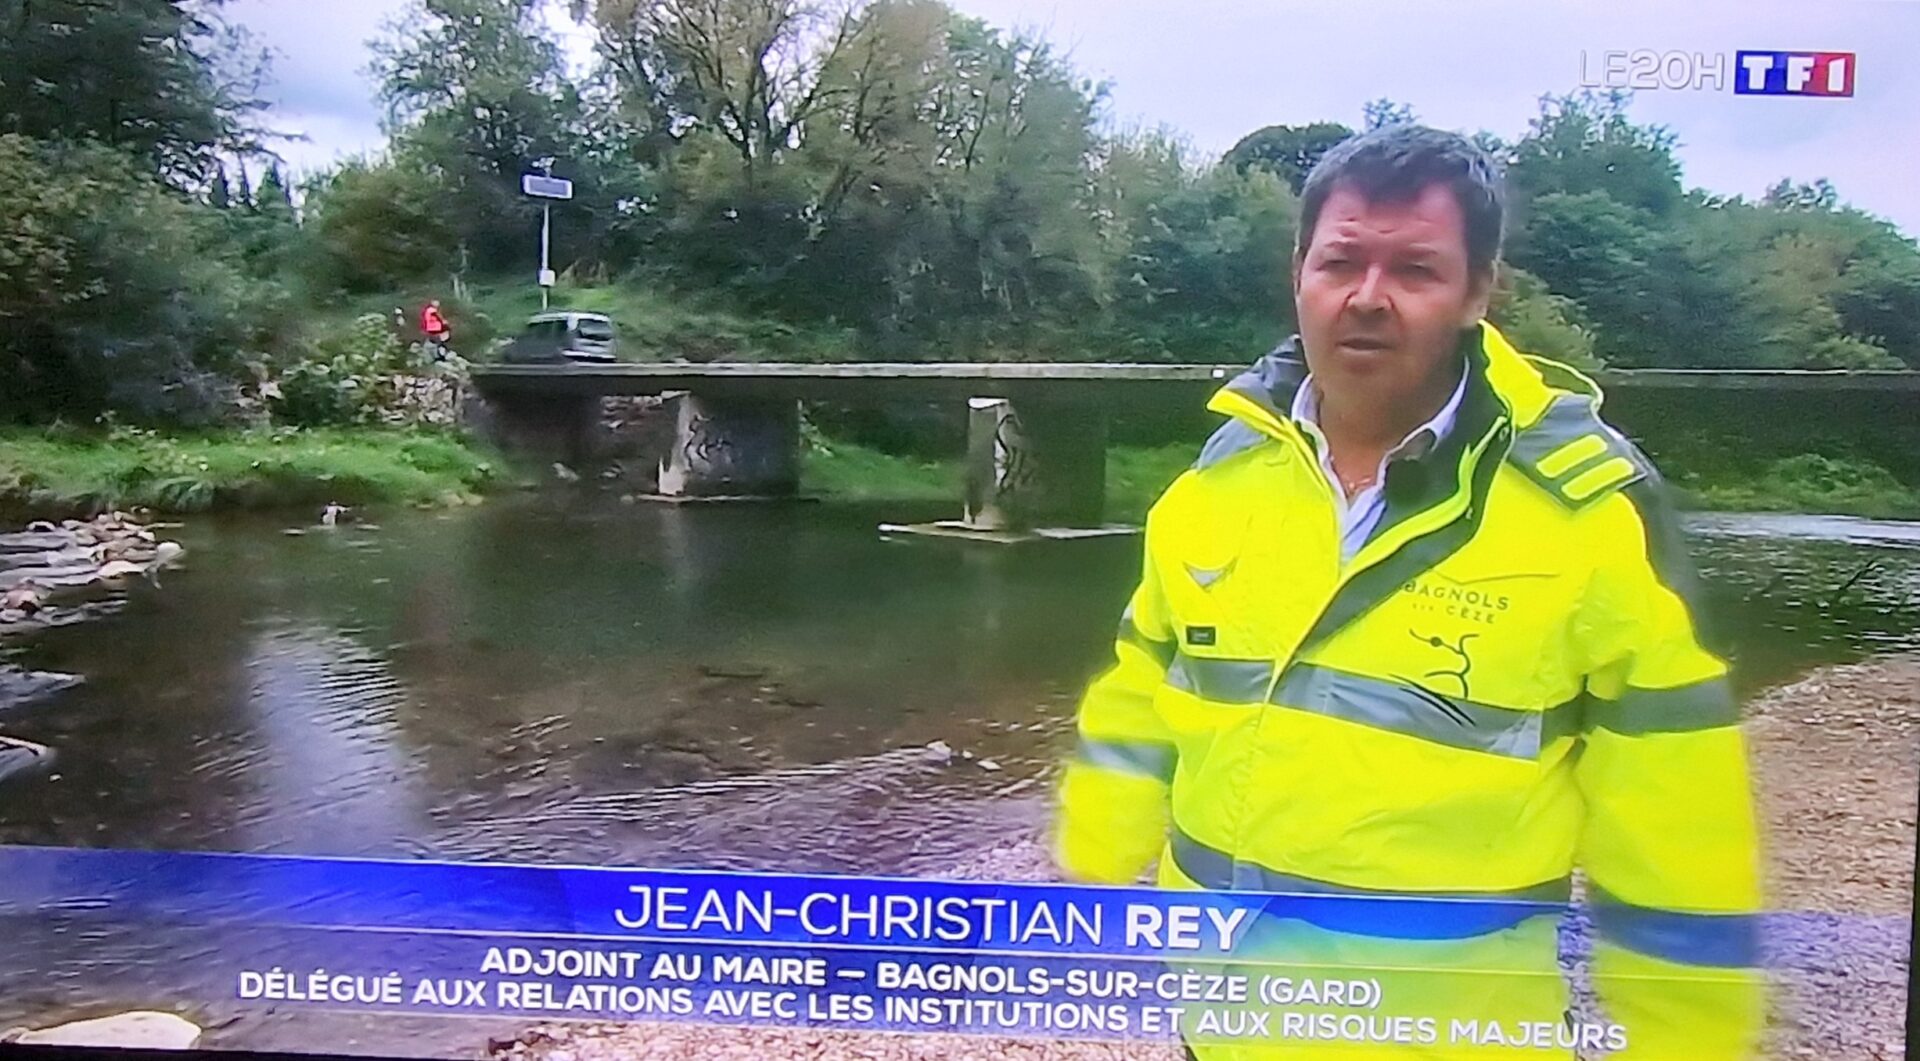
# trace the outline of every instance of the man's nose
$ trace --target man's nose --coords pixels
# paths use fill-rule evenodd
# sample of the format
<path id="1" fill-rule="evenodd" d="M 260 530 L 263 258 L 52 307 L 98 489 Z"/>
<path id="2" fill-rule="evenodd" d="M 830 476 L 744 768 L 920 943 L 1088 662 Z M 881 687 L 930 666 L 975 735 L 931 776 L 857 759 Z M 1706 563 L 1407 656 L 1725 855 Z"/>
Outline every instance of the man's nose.
<path id="1" fill-rule="evenodd" d="M 1364 273 L 1349 299 L 1350 308 L 1359 312 L 1371 312 L 1385 309 L 1388 305 L 1385 288 L 1384 270 L 1382 266 L 1376 264 L 1369 267 Z"/>

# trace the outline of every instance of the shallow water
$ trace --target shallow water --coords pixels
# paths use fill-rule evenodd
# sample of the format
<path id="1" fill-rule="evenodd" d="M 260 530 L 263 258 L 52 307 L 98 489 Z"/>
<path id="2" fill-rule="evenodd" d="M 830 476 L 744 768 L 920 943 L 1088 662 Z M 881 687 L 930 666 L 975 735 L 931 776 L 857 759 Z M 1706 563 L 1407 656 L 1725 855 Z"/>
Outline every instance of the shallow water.
<path id="1" fill-rule="evenodd" d="M 261 518 L 198 519 L 172 533 L 188 545 L 188 567 L 106 601 L 91 620 L 15 639 L 13 663 L 83 676 L 82 684 L 0 716 L 8 733 L 53 746 L 61 756 L 55 780 L 11 783 L 0 796 L 0 842 L 410 857 L 475 858 L 908 874 L 940 870 L 1037 822 L 1050 766 L 1067 750 L 1075 695 L 1102 663 L 1137 563 L 1137 541 L 1121 539 L 1008 548 L 877 536 L 876 522 L 936 515 L 906 506 L 625 506 L 594 498 L 525 495 L 475 509 L 381 515 L 379 524 L 321 528 Z M 1695 550 L 1744 688 L 1777 682 L 1816 664 L 1920 645 L 1920 525 L 1824 517 L 1710 515 L 1690 522 Z"/>

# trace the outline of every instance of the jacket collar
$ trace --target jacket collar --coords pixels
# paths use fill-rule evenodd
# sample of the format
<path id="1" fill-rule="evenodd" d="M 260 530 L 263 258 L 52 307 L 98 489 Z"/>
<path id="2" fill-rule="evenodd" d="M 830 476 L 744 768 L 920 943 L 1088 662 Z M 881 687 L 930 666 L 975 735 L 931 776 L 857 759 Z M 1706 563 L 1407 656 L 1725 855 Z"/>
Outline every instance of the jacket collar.
<path id="1" fill-rule="evenodd" d="M 1592 379 L 1564 364 L 1520 353 L 1495 326 L 1483 320 L 1476 328 L 1462 331 L 1461 354 L 1467 359 L 1469 398 L 1492 396 L 1494 403 L 1468 401 L 1486 408 L 1505 407 L 1516 429 L 1525 430 L 1543 417 L 1555 398 L 1564 393 L 1586 394 L 1598 405 L 1602 394 Z M 1238 418 L 1268 434 L 1274 434 L 1279 424 L 1290 423 L 1294 398 L 1308 375 L 1299 335 L 1294 335 L 1225 385 L 1208 404 L 1209 409 Z"/>

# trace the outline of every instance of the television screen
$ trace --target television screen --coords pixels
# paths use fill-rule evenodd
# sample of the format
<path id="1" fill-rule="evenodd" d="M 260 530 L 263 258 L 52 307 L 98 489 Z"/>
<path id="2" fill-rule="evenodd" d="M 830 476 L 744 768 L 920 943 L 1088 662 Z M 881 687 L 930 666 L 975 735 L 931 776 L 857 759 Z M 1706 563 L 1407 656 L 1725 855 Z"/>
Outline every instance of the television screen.
<path id="1" fill-rule="evenodd" d="M 642 1058 L 1890 1058 L 1904 1056 L 1920 760 L 1920 151 L 1920 4 L 1145 3 L 1081 0 L 135 0 L 0 0 L 0 895 L 0 1041 L 18 1047 L 98 1046 L 555 1061 Z"/>

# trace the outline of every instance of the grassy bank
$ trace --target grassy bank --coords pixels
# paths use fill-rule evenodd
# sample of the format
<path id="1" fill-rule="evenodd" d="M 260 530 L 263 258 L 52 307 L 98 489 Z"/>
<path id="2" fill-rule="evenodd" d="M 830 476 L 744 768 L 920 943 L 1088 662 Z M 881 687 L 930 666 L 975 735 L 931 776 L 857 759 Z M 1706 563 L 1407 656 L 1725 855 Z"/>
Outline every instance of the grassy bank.
<path id="1" fill-rule="evenodd" d="M 1690 474 L 1684 469 L 1669 473 L 1683 500 L 1689 507 L 1706 510 L 1828 513 L 1888 519 L 1920 519 L 1920 491 L 1903 484 L 1885 468 L 1865 460 L 1805 454 L 1775 459 L 1745 472 L 1716 471 L 1709 474 Z"/>
<path id="2" fill-rule="evenodd" d="M 964 471 L 960 460 L 926 461 L 892 455 L 858 444 L 823 437 L 809 431 L 803 465 L 803 488 L 827 497 L 861 500 L 933 500 L 956 501 L 963 495 Z M 1157 447 L 1117 447 L 1109 451 L 1106 471 L 1107 511 L 1111 519 L 1136 522 L 1179 473 L 1191 464 L 1196 448 L 1183 445 Z"/>
<path id="3" fill-rule="evenodd" d="M 107 432 L 0 430 L 0 515 L 44 517 L 140 506 L 166 512 L 380 503 L 451 503 L 474 498 L 503 477 L 498 458 L 449 433 L 374 429 L 276 429 L 180 437 L 124 428 Z M 1803 454 L 1773 461 L 1750 473 L 1703 475 L 1665 465 L 1685 507 L 1705 510 L 1834 513 L 1880 518 L 1920 519 L 1920 493 L 1870 462 Z M 807 428 L 803 468 L 805 489 L 824 496 L 856 500 L 956 500 L 963 495 L 962 461 L 904 458 Z M 1155 447 L 1121 446 L 1108 451 L 1107 512 L 1115 520 L 1136 521 L 1193 458 L 1199 446 L 1181 443 Z"/>
<path id="4" fill-rule="evenodd" d="M 46 516 L 142 506 L 165 512 L 188 512 L 219 508 L 262 508 L 383 503 L 448 503 L 470 499 L 496 478 L 496 466 L 487 455 L 449 434 L 375 429 L 236 431 L 200 436 L 172 436 L 122 428 L 108 433 L 0 431 L 0 511 Z"/>
<path id="5" fill-rule="evenodd" d="M 1771 462 L 1752 474 L 1738 477 L 1722 471 L 1711 478 L 1668 469 L 1682 506 L 1695 510 L 1794 512 L 1852 515 L 1888 519 L 1920 519 L 1920 492 L 1905 486 L 1876 464 L 1804 454 Z M 804 473 L 807 487 L 824 495 L 856 498 L 957 499 L 963 474 L 958 460 L 929 462 L 894 456 L 848 443 L 813 439 L 807 454 Z M 1117 520 L 1138 521 L 1158 496 L 1193 460 L 1199 445 L 1176 444 L 1158 447 L 1114 447 L 1107 456 L 1108 515 Z"/>

